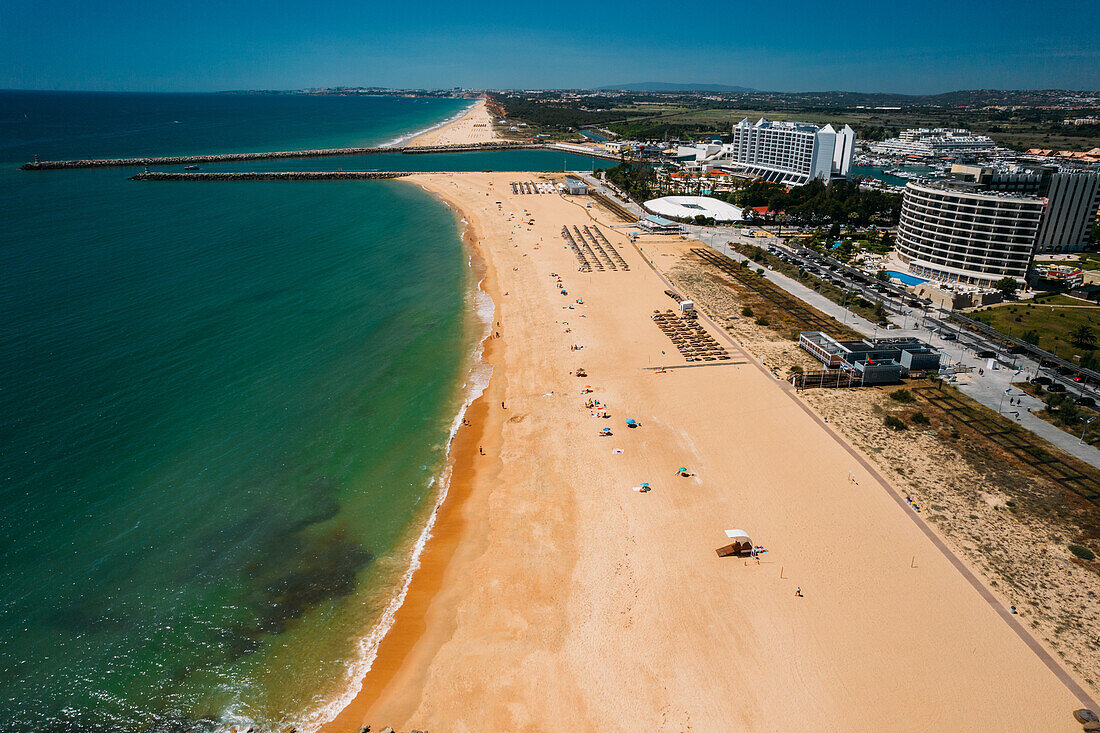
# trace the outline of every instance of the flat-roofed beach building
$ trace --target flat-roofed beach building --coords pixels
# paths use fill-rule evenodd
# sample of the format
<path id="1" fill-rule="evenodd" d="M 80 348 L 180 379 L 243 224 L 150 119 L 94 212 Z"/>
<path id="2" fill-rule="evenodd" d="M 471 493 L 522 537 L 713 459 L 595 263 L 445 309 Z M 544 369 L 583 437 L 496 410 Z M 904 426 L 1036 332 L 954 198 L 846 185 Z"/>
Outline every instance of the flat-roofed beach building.
<path id="1" fill-rule="evenodd" d="M 989 286 L 1006 276 L 1023 283 L 1032 258 L 1046 202 L 1040 196 L 995 192 L 954 185 L 949 182 L 909 182 L 905 190 L 896 239 L 896 254 L 913 274 L 935 280 Z"/>
<path id="2" fill-rule="evenodd" d="M 912 372 L 939 369 L 940 352 L 914 337 L 891 337 L 843 341 L 835 339 L 822 332 L 801 332 L 799 342 L 801 347 L 821 362 L 828 369 L 838 369 L 849 372 L 865 385 L 891 383 Z"/>

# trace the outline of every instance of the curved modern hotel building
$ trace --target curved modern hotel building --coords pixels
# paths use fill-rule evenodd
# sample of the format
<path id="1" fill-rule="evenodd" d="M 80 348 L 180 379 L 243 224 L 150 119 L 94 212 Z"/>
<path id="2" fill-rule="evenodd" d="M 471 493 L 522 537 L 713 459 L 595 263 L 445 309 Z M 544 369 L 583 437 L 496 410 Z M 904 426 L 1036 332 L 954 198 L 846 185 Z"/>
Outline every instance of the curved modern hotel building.
<path id="1" fill-rule="evenodd" d="M 980 191 L 954 187 L 945 182 L 910 182 L 906 187 L 896 239 L 896 254 L 913 274 L 937 280 L 987 286 L 1005 277 L 1010 277 L 1023 282 L 1031 261 L 1045 205 L 1044 199 L 1037 196 Z"/>

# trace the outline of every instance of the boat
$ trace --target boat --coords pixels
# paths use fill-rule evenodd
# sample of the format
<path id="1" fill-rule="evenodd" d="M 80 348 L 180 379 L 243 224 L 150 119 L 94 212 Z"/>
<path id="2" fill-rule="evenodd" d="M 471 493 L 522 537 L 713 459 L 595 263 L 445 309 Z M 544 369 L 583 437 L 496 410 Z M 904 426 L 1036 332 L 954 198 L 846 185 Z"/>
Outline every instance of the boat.
<path id="1" fill-rule="evenodd" d="M 196 171 L 200 170 L 199 166 L 197 165 L 186 165 L 185 167 L 184 165 L 184 170 L 189 171 Z"/>

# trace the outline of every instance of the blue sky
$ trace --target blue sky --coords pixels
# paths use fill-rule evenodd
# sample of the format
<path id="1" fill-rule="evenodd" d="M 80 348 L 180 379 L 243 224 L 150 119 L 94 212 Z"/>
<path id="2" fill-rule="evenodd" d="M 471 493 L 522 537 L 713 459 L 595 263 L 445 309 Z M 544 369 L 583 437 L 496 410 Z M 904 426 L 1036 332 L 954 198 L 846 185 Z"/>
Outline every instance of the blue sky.
<path id="1" fill-rule="evenodd" d="M 610 0 L 595 3 L 391 2 L 225 0 L 221 2 L 113 0 L 101 3 L 72 0 L 1 0 L 0 5 L 0 88 L 160 91 L 202 91 L 346 85 L 405 87 L 586 87 L 645 81 L 725 84 L 780 91 L 840 90 L 927 93 L 980 88 L 1043 88 L 1100 89 L 1100 1 L 1065 0 L 1048 10 L 1046 4 L 1020 0 L 904 3 L 856 3 L 753 0 L 696 5 Z M 480 9 L 476 18 L 463 8 Z"/>

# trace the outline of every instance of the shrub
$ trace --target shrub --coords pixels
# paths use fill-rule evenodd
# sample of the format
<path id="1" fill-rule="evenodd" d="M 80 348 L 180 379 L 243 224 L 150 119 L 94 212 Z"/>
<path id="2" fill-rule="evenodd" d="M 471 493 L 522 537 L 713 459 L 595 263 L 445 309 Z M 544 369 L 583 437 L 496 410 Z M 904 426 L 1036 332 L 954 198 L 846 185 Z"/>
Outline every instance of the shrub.
<path id="1" fill-rule="evenodd" d="M 1081 559 L 1089 561 L 1094 560 L 1096 556 L 1094 552 L 1088 548 L 1080 545 L 1070 544 L 1068 548 L 1072 554 Z"/>
<path id="2" fill-rule="evenodd" d="M 792 365 L 788 371 L 793 374 L 802 374 L 804 371 L 803 367 L 799 365 Z"/>
<path id="3" fill-rule="evenodd" d="M 884 423 L 887 428 L 892 430 L 899 431 L 906 430 L 907 428 L 906 424 L 901 420 L 895 416 L 889 415 L 884 418 Z"/>
<path id="4" fill-rule="evenodd" d="M 745 317 L 751 317 L 755 314 L 752 308 L 748 306 L 744 306 L 741 311 L 741 315 Z"/>
<path id="5" fill-rule="evenodd" d="M 758 268 L 757 273 L 758 274 L 762 276 L 765 274 L 765 269 L 763 268 Z"/>
<path id="6" fill-rule="evenodd" d="M 929 418 L 922 412 L 915 412 L 910 418 L 911 422 L 915 424 L 928 425 L 930 422 Z"/>
<path id="7" fill-rule="evenodd" d="M 908 404 L 916 401 L 911 392 L 907 389 L 902 389 L 890 393 L 890 398 L 904 404 Z"/>
<path id="8" fill-rule="evenodd" d="M 770 322 L 766 317 L 760 317 L 755 320 L 756 325 L 763 326 L 768 326 Z"/>

